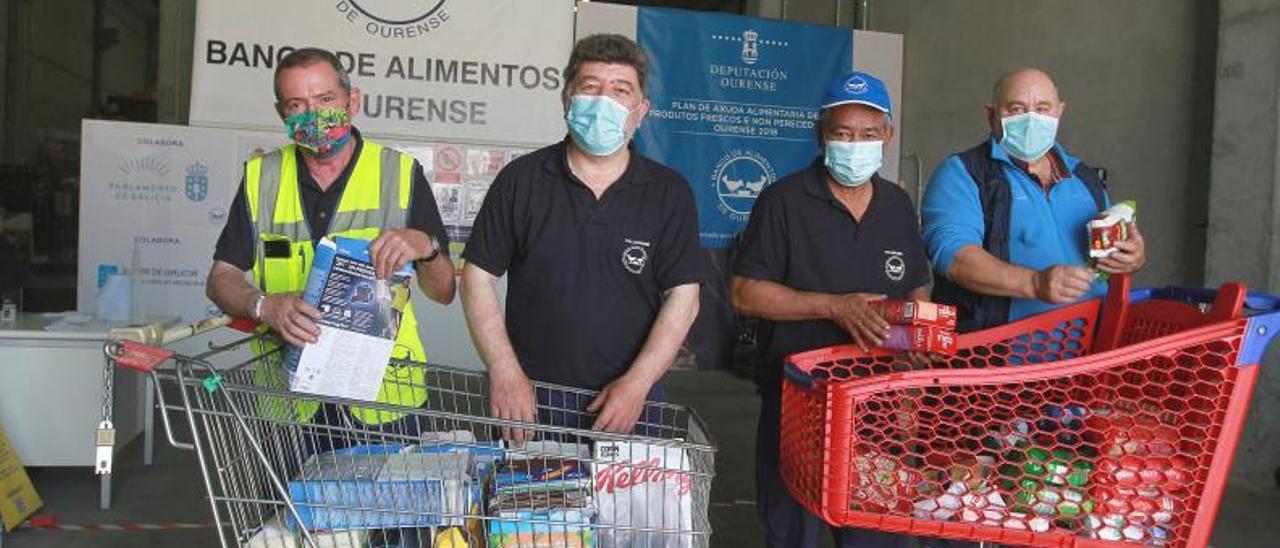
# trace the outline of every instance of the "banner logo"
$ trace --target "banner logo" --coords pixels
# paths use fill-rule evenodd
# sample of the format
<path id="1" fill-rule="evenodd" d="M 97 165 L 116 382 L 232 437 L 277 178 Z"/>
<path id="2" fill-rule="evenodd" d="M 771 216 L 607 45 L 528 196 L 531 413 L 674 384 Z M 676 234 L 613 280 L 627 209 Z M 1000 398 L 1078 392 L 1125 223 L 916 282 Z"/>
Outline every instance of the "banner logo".
<path id="1" fill-rule="evenodd" d="M 120 274 L 121 270 L 119 266 L 114 264 L 102 264 L 100 263 L 97 268 L 97 279 L 96 286 L 99 290 L 105 285 L 107 278 L 113 275 Z"/>
<path id="2" fill-rule="evenodd" d="M 742 43 L 741 58 L 744 63 L 749 65 L 754 64 L 758 61 L 758 33 L 751 29 L 743 30 L 742 37 Z"/>
<path id="3" fill-rule="evenodd" d="M 209 210 L 208 214 L 208 218 L 211 224 L 216 225 L 224 224 L 227 217 L 227 209 L 220 207 L 214 207 Z"/>
<path id="4" fill-rule="evenodd" d="M 340 0 L 335 6 L 336 11 L 353 26 L 360 28 L 370 35 L 385 38 L 417 38 L 436 30 L 449 20 L 449 14 L 446 8 L 447 0 L 420 0 L 416 1 L 394 0 Z"/>
<path id="5" fill-rule="evenodd" d="M 188 199 L 193 202 L 201 202 L 208 196 L 208 168 L 200 162 L 196 162 L 186 167 L 185 190 L 185 194 Z"/>
<path id="6" fill-rule="evenodd" d="M 745 216 L 749 215 L 756 199 L 767 185 L 772 183 L 775 177 L 774 171 L 768 160 L 757 152 L 748 150 L 734 150 L 723 156 L 713 171 L 713 183 L 719 202 L 720 211 L 727 214 Z"/>

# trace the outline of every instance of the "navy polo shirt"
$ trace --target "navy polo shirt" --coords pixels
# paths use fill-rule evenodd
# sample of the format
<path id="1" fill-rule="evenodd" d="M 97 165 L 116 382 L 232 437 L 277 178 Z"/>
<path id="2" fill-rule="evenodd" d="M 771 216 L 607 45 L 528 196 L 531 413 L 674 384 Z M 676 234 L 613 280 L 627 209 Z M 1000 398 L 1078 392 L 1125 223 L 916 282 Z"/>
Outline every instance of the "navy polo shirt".
<path id="1" fill-rule="evenodd" d="M 498 173 L 476 218 L 462 258 L 495 276 L 509 275 L 505 323 L 516 354 L 526 374 L 535 380 L 597 390 L 626 373 L 646 340 L 662 304 L 662 292 L 677 286 L 701 281 L 707 269 L 699 243 L 696 206 L 688 183 L 675 171 L 633 152 L 624 174 L 599 198 L 568 169 L 566 144 L 562 142 L 517 158 Z"/>
<path id="2" fill-rule="evenodd" d="M 826 170 L 819 157 L 812 165 L 772 184 L 757 199 L 740 243 L 734 273 L 745 278 L 779 283 L 797 291 L 832 294 L 861 293 L 885 294 L 888 298 L 905 299 L 912 290 L 931 284 L 930 271 L 912 201 L 902 189 L 877 175 L 872 178 L 873 195 L 861 220 L 856 220 L 833 194 L 826 181 Z M 778 383 L 782 358 L 797 352 L 851 342 L 850 334 L 827 319 L 785 322 L 762 322 L 759 340 L 765 361 L 758 371 L 759 381 Z"/>

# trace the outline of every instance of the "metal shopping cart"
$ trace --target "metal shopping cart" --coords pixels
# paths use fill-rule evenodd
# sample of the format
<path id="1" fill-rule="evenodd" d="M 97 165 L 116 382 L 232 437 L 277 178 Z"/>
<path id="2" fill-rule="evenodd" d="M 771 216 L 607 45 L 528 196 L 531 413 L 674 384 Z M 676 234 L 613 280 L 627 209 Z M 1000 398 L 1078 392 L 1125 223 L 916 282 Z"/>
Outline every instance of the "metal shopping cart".
<path id="1" fill-rule="evenodd" d="M 540 418 L 537 424 L 490 419 L 487 379 L 483 374 L 423 363 L 395 361 L 389 368 L 420 368 L 428 400 L 417 408 L 297 394 L 263 379 L 263 372 L 274 372 L 287 351 L 244 324 L 232 324 L 248 334 L 196 355 L 179 355 L 160 346 L 228 324 L 228 319 L 214 319 L 166 333 L 154 331 L 147 344 L 131 340 L 112 341 L 106 349 L 111 363 L 151 375 L 169 444 L 196 452 L 221 545 L 245 547 L 418 546 L 559 547 L 595 546 L 708 547 L 711 530 L 707 515 L 716 449 L 704 423 L 690 408 L 664 403 L 648 403 L 633 436 L 590 431 L 592 417 L 583 410 L 594 392 L 536 383 Z M 376 427 L 359 424 L 346 410 L 352 406 L 393 414 L 400 418 Z M 502 430 L 521 429 L 533 440 L 517 445 L 502 441 Z M 189 428 L 190 442 L 179 442 L 181 422 Z M 263 344 L 260 355 L 246 349 Z"/>
<path id="2" fill-rule="evenodd" d="M 902 358 L 883 351 L 865 353 L 849 345 L 792 355 L 787 366 L 783 397 L 781 469 L 791 494 L 830 524 L 955 539 L 1035 546 L 1205 546 L 1208 542 L 1265 349 L 1280 326 L 1280 298 L 1247 292 L 1238 282 L 1224 285 L 1218 291 L 1177 288 L 1130 290 L 1128 276 L 1114 278 L 1107 298 L 1078 304 L 995 328 L 959 336 L 957 354 L 928 368 L 916 370 Z"/>

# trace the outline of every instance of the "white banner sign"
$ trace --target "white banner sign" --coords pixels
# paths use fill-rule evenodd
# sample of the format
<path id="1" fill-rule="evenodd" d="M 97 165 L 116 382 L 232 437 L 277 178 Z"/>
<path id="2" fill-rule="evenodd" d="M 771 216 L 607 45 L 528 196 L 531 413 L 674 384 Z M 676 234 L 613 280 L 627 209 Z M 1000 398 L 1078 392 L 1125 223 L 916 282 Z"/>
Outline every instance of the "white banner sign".
<path id="1" fill-rule="evenodd" d="M 542 146 L 564 136 L 563 112 L 559 98 L 563 69 L 572 45 L 574 0 L 230 0 L 198 3 L 190 119 L 192 125 L 283 130 L 273 106 L 273 70 L 279 59 L 297 47 L 316 46 L 334 51 L 364 94 L 357 124 L 367 135 L 400 139 L 519 144 Z"/>
<path id="2" fill-rule="evenodd" d="M 94 313 L 96 294 L 108 276 L 129 270 L 136 248 L 140 269 L 135 277 L 140 315 L 175 316 L 194 321 L 217 312 L 205 297 L 205 278 L 212 263 L 213 248 L 227 218 L 228 210 L 241 177 L 242 163 L 257 146 L 278 146 L 283 138 L 265 134 L 175 126 L 86 120 L 82 127 L 82 168 L 77 301 L 80 312 Z"/>

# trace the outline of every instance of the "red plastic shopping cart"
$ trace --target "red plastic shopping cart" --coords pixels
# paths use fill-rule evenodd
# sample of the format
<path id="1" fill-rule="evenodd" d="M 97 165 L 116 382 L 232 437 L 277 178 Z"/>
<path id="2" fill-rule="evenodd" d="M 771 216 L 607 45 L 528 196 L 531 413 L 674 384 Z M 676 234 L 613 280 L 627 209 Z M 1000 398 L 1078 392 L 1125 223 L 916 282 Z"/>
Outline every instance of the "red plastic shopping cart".
<path id="1" fill-rule="evenodd" d="M 786 369 L 782 407 L 781 470 L 789 491 L 803 504 L 830 524 L 957 539 L 1040 546 L 1207 545 L 1265 349 L 1280 325 L 1280 298 L 1247 292 L 1241 283 L 1224 284 L 1218 291 L 1177 288 L 1130 290 L 1128 277 L 1118 276 L 1106 298 L 1084 302 L 996 328 L 959 336 L 959 354 L 921 370 L 888 351 L 863 352 L 854 346 L 838 346 L 790 356 Z"/>

